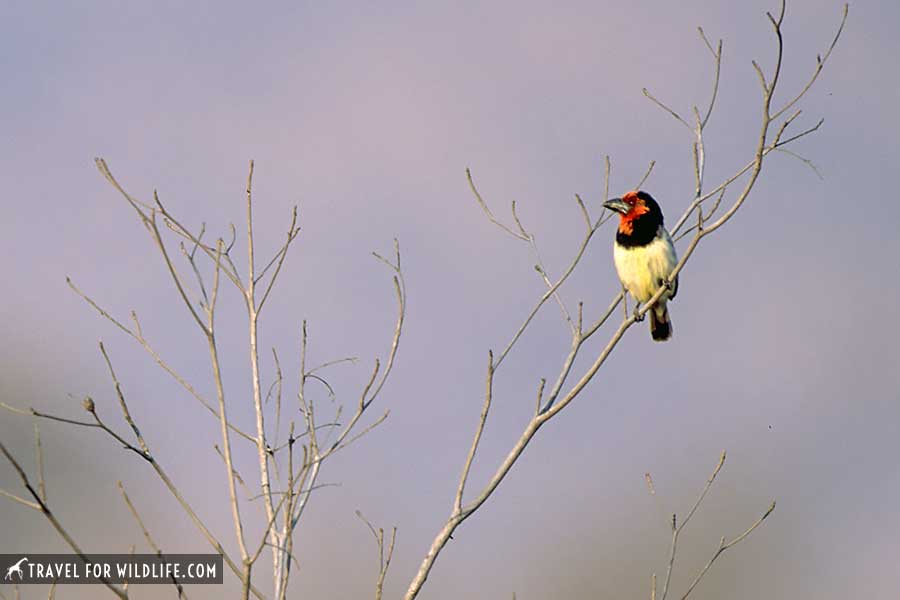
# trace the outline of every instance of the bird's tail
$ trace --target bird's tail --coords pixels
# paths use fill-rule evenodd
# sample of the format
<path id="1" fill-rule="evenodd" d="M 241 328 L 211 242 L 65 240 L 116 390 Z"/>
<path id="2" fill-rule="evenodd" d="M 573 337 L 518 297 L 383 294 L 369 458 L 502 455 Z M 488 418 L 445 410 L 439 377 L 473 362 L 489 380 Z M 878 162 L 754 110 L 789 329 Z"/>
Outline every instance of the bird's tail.
<path id="1" fill-rule="evenodd" d="M 666 302 L 660 302 L 649 311 L 649 322 L 652 339 L 658 342 L 666 341 L 670 339 L 672 334 L 672 327 L 668 312 Z"/>

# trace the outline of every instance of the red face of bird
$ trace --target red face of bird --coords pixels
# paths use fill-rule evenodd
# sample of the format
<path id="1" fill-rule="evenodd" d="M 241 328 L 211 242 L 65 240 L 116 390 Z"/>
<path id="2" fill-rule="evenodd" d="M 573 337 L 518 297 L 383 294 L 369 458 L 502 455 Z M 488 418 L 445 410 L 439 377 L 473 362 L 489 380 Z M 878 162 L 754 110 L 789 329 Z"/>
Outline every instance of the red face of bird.
<path id="1" fill-rule="evenodd" d="M 650 203 L 656 204 L 649 195 L 643 192 L 637 191 L 629 191 L 620 198 L 613 198 L 604 203 L 603 206 L 620 214 L 620 218 L 619 231 L 626 234 L 630 234 L 633 230 L 633 222 L 643 215 L 651 212 L 652 208 Z"/>

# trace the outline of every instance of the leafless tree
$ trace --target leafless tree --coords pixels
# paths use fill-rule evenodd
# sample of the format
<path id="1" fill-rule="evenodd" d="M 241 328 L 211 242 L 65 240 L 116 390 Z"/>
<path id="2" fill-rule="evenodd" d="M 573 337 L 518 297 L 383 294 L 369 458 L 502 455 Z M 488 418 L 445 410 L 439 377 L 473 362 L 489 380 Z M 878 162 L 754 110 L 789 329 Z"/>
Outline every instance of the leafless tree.
<path id="1" fill-rule="evenodd" d="M 258 332 L 260 317 L 292 245 L 300 232 L 294 207 L 283 244 L 260 270 L 256 265 L 253 220 L 253 161 L 249 167 L 246 188 L 246 276 L 242 276 L 232 253 L 238 233 L 232 225 L 230 240 L 204 241 L 205 227 L 194 233 L 163 205 L 155 191 L 152 204 L 137 199 L 120 185 L 103 159 L 96 159 L 97 168 L 135 212 L 156 247 L 182 301 L 207 346 L 216 394 L 215 403 L 204 397 L 158 353 L 146 337 L 136 312 L 130 314 L 130 325 L 115 317 L 68 279 L 69 286 L 97 312 L 140 345 L 164 371 L 170 375 L 219 422 L 221 437 L 216 449 L 222 458 L 239 557 L 230 555 L 169 476 L 132 417 L 123 387 L 102 341 L 99 349 L 107 366 L 124 421 L 130 427 L 132 442 L 101 417 L 97 403 L 89 396 L 81 404 L 90 417 L 89 421 L 49 414 L 34 408 L 23 409 L 2 403 L 3 407 L 13 412 L 81 427 L 100 429 L 121 446 L 141 457 L 155 472 L 210 545 L 241 582 L 242 598 L 265 596 L 252 584 L 252 571 L 266 548 L 271 549 L 274 597 L 281 600 L 286 597 L 294 553 L 294 534 L 315 489 L 323 463 L 383 422 L 388 411 L 364 423 L 392 370 L 401 338 L 406 302 L 399 244 L 395 240 L 392 258 L 372 254 L 390 269 L 397 305 L 397 316 L 384 364 L 376 358 L 368 381 L 361 390 L 349 418 L 343 419 L 343 404 L 324 417 L 318 414 L 316 404 L 306 390 L 309 381 L 323 385 L 332 397 L 335 392 L 323 374 L 330 366 L 356 359 L 343 358 L 313 366 L 307 364 L 308 333 L 305 320 L 299 331 L 298 407 L 300 422 L 290 421 L 283 441 L 282 404 L 283 375 L 277 351 L 271 350 L 276 376 L 265 392 L 259 365 Z M 246 308 L 252 395 L 256 431 L 245 432 L 229 420 L 217 339 L 216 311 L 223 280 L 229 281 L 238 292 Z M 248 539 L 238 486 L 250 487 L 234 467 L 233 442 L 256 451 L 259 468 L 259 496 L 264 507 L 264 533 L 259 540 Z M 40 437 L 35 427 L 35 451 L 38 468 L 38 489 L 34 487 L 21 465 L 1 443 L 0 451 L 16 470 L 32 501 L 0 489 L 1 494 L 44 514 L 74 552 L 85 559 L 83 551 L 55 517 L 46 498 Z M 179 240 L 178 248 L 194 277 L 193 287 L 175 264 L 165 232 Z M 162 554 L 120 481 L 121 495 L 155 553 Z M 127 588 L 104 582 L 119 598 L 128 598 Z M 211 276 L 204 276 L 203 258 L 212 270 Z M 179 597 L 185 596 L 182 585 L 174 581 Z M 274 399 L 274 408 L 267 409 L 269 399 Z"/>
<path id="2" fill-rule="evenodd" d="M 620 303 L 624 303 L 624 293 L 620 292 L 594 322 L 585 323 L 583 302 L 573 311 L 566 306 L 558 292 L 578 266 L 596 232 L 613 215 L 604 209 L 595 219 L 577 194 L 575 200 L 584 220 L 584 234 L 573 258 L 559 277 L 554 279 L 543 264 L 533 235 L 524 227 L 513 202 L 511 206 L 512 225 L 505 224 L 494 215 L 467 172 L 470 185 L 476 200 L 488 218 L 507 234 L 529 246 L 546 290 L 538 299 L 510 340 L 496 356 L 489 350 L 487 354 L 484 402 L 453 500 L 449 516 L 435 536 L 405 594 L 405 600 L 411 600 L 418 595 L 442 550 L 457 528 L 483 505 L 509 473 L 540 428 L 574 401 L 598 372 L 629 328 L 652 308 L 668 287 L 668 281 L 642 306 L 629 313 L 626 307 L 623 318 L 614 329 L 606 345 L 583 374 L 571 383 L 573 366 L 585 343 L 606 325 Z M 716 104 L 720 81 L 723 44 L 712 45 L 702 29 L 698 28 L 700 38 L 710 52 L 714 68 L 712 91 L 704 112 L 694 105 L 688 120 L 644 89 L 644 95 L 685 127 L 692 137 L 695 185 L 692 200 L 670 231 L 676 240 L 690 238 L 670 276 L 670 282 L 682 271 L 702 241 L 728 223 L 750 195 L 763 169 L 765 159 L 771 152 L 784 150 L 793 142 L 818 130 L 823 120 L 795 133 L 789 131 L 803 113 L 796 106 L 816 81 L 838 40 L 849 11 L 845 4 L 839 27 L 825 53 L 816 57 L 816 65 L 810 78 L 797 94 L 779 103 L 775 93 L 779 88 L 784 48 L 782 26 L 786 7 L 783 0 L 777 16 L 767 13 L 775 38 L 776 59 L 768 77 L 756 61 L 752 63 L 760 81 L 762 111 L 759 136 L 752 156 L 748 163 L 708 191 L 704 183 L 707 154 L 704 142 L 704 133 Z M 546 378 L 537 382 L 533 414 L 521 434 L 486 484 L 471 497 L 466 496 L 466 486 L 492 404 L 494 380 L 504 360 L 516 346 L 536 315 L 552 298 L 558 305 L 571 338 L 570 349 L 562 359 L 559 372 L 548 390 Z M 666 599 L 678 535 L 696 509 L 696 504 L 679 528 L 673 518 L 672 555 L 662 593 Z M 742 539 L 761 523 L 761 519 L 745 534 L 722 546 L 716 556 Z M 604 201 L 609 197 L 610 162 L 607 156 Z M 741 186 L 730 203 L 723 202 L 732 188 Z M 652 164 L 636 187 L 640 187 L 652 171 Z M 763 518 L 774 510 L 774 503 Z"/>
<path id="3" fill-rule="evenodd" d="M 241 584 L 242 598 L 265 597 L 252 581 L 256 566 L 268 548 L 274 599 L 286 599 L 294 557 L 294 535 L 328 459 L 382 423 L 388 412 L 372 418 L 370 410 L 392 371 L 403 328 L 407 301 L 398 242 L 390 258 L 374 254 L 390 271 L 398 310 L 383 364 L 378 358 L 347 419 L 340 404 L 324 418 L 305 385 L 312 382 L 334 393 L 324 373 L 331 366 L 352 359 L 344 358 L 309 367 L 307 323 L 299 325 L 298 389 L 295 419 L 282 424 L 283 376 L 279 355 L 272 349 L 275 379 L 266 387 L 261 375 L 258 339 L 260 316 L 300 229 L 294 208 L 282 245 L 262 267 L 256 257 L 253 220 L 253 161 L 249 166 L 246 188 L 246 256 L 243 272 L 234 251 L 238 230 L 232 225 L 229 237 L 207 241 L 205 225 L 195 230 L 184 225 L 154 194 L 151 202 L 142 201 L 121 186 L 103 159 L 96 159 L 97 168 L 132 209 L 149 236 L 208 352 L 216 398 L 208 400 L 152 346 L 135 311 L 127 321 L 114 316 L 69 280 L 70 288 L 100 315 L 133 340 L 219 423 L 220 437 L 216 446 L 229 489 L 228 501 L 239 556 L 231 556 L 167 473 L 129 411 L 125 390 L 104 344 L 99 349 L 110 375 L 119 411 L 130 432 L 121 434 L 92 397 L 85 397 L 81 405 L 88 417 L 76 418 L 0 403 L 2 407 L 16 414 L 97 430 L 146 463 Z M 484 401 L 446 521 L 442 523 L 404 595 L 409 600 L 418 595 L 451 535 L 493 495 L 542 426 L 572 403 L 596 375 L 629 328 L 646 314 L 666 290 L 665 283 L 646 304 L 629 312 L 620 292 L 593 321 L 586 321 L 584 303 L 569 308 L 558 293 L 578 266 L 598 230 L 613 216 L 607 210 L 594 217 L 577 194 L 574 200 L 584 220 L 584 233 L 568 266 L 555 279 L 543 264 L 534 236 L 524 226 L 513 202 L 510 225 L 495 216 L 466 171 L 472 193 L 488 219 L 513 238 L 527 244 L 546 289 L 499 352 L 487 351 Z M 714 187 L 705 186 L 707 156 L 703 136 L 715 107 L 720 83 L 723 43 L 712 44 L 702 29 L 697 31 L 711 55 L 714 73 L 712 89 L 704 110 L 693 107 L 687 119 L 645 89 L 644 95 L 686 128 L 691 137 L 695 185 L 684 212 L 671 229 L 674 240 L 687 240 L 670 280 L 679 274 L 705 239 L 728 223 L 749 197 L 771 151 L 787 152 L 812 165 L 788 148 L 793 142 L 818 130 L 822 121 L 796 131 L 802 113 L 797 104 L 813 86 L 838 41 L 849 11 L 845 4 L 837 32 L 797 95 L 784 99 L 775 93 L 781 86 L 783 1 L 777 15 L 767 14 L 774 33 L 775 64 L 767 71 L 753 61 L 761 89 L 760 133 L 749 161 Z M 525 428 L 484 486 L 468 495 L 466 488 L 492 406 L 495 377 L 534 319 L 553 299 L 572 340 L 555 378 L 536 381 L 533 413 Z M 229 419 L 217 339 L 217 301 L 229 282 L 245 306 L 255 430 L 246 432 Z M 86 554 L 52 511 L 45 484 L 40 432 L 34 425 L 36 479 L 29 476 L 14 455 L 0 442 L 0 451 L 17 474 L 27 495 L 0 490 L 1 495 L 44 515 L 74 553 L 86 559 Z M 667 600 L 679 536 L 700 506 L 726 460 L 724 452 L 698 498 L 681 522 L 672 515 L 672 542 L 660 594 L 653 574 L 650 598 Z M 375 538 L 379 564 L 374 597 L 380 599 L 396 541 L 396 527 L 386 543 L 385 534 L 358 513 Z M 774 501 L 758 520 L 730 541 L 723 537 L 718 548 L 681 597 L 687 598 L 722 553 L 749 536 L 775 508 Z M 238 492 L 239 486 L 262 501 L 263 534 L 254 540 L 246 532 L 246 502 Z M 573 374 L 574 366 L 587 341 L 606 327 L 612 330 L 607 343 L 582 374 Z M 257 483 L 251 483 L 235 470 L 235 452 L 254 451 L 258 464 Z M 159 555 L 164 554 L 120 481 L 120 494 L 151 548 Z M 119 598 L 128 598 L 128 587 L 105 581 L 106 587 Z M 606 158 L 604 200 L 608 199 L 611 162 Z M 617 325 L 612 319 L 620 303 L 626 308 Z M 182 584 L 172 581 L 177 597 L 187 597 Z M 640 187 L 654 169 L 652 163 L 636 187 Z M 183 262 L 177 261 L 172 249 L 174 239 Z M 190 267 L 187 277 L 176 263 Z"/>

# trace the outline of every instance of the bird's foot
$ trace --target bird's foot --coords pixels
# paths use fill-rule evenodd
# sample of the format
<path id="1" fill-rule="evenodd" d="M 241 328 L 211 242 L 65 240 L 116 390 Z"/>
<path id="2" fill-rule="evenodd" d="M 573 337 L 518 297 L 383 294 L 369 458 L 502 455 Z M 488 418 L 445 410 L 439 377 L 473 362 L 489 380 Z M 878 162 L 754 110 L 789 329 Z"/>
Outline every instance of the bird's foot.
<path id="1" fill-rule="evenodd" d="M 645 316 L 646 315 L 640 314 L 640 305 L 636 305 L 633 312 L 633 317 L 635 322 L 640 322 L 644 320 Z"/>

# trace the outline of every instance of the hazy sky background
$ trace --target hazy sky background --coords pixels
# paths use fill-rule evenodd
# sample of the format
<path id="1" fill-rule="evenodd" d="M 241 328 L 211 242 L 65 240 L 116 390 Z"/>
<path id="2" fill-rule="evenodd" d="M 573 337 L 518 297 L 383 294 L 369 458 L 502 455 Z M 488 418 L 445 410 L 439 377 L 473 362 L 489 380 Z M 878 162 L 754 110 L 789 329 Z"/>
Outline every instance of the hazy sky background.
<path id="1" fill-rule="evenodd" d="M 658 163 L 647 185 L 672 223 L 691 199 L 693 184 L 689 133 L 640 95 L 644 85 L 684 114 L 707 101 L 713 65 L 694 28 L 726 41 L 721 90 L 706 138 L 710 187 L 750 160 L 759 127 L 760 93 L 751 58 L 772 69 L 774 39 L 765 14 L 776 2 L 601 2 L 293 3 L 3 3 L 0 24 L 0 173 L 4 190 L 0 251 L 7 259 L 0 313 L 0 399 L 80 418 L 82 396 L 93 395 L 100 412 L 125 433 L 96 341 L 108 346 L 137 422 L 162 463 L 231 551 L 234 547 L 215 421 L 160 371 L 140 348 L 67 290 L 66 275 L 123 320 L 134 308 L 153 344 L 209 397 L 213 397 L 206 349 L 135 214 L 95 170 L 92 158 L 104 156 L 126 189 L 146 200 L 154 189 L 183 222 L 218 234 L 244 218 L 243 192 L 248 158 L 255 159 L 256 229 L 261 257 L 281 244 L 291 206 L 299 204 L 301 233 L 262 321 L 261 347 L 277 346 L 293 398 L 299 323 L 309 319 L 310 363 L 356 354 L 359 364 L 334 368 L 329 377 L 343 402 L 352 405 L 375 357 L 386 353 L 395 313 L 389 272 L 369 255 L 400 239 L 409 299 L 406 326 L 394 373 L 372 413 L 392 410 L 386 423 L 325 467 L 318 490 L 299 530 L 294 597 L 370 598 L 377 567 L 374 542 L 354 510 L 399 533 L 385 597 L 399 597 L 450 510 L 456 483 L 480 410 L 486 351 L 503 347 L 543 289 L 527 247 L 490 225 L 469 193 L 463 169 L 470 166 L 484 196 L 503 220 L 513 198 L 537 239 L 550 274 L 559 274 L 577 247 L 583 223 L 572 196 L 578 191 L 597 216 L 603 189 L 603 155 L 612 156 L 612 194 L 633 188 L 652 159 Z M 584 394 L 541 432 L 491 500 L 458 530 L 431 574 L 422 598 L 647 598 L 651 572 L 664 573 L 670 514 L 684 515 L 724 447 L 730 458 L 681 547 L 674 591 L 681 592 L 715 549 L 720 535 L 735 536 L 778 499 L 772 519 L 718 562 L 694 598 L 884 597 L 896 593 L 900 521 L 900 358 L 898 202 L 890 186 L 899 163 L 897 3 L 854 2 L 843 38 L 807 101 L 798 129 L 826 118 L 822 130 L 793 147 L 818 165 L 824 180 L 791 156 L 772 153 L 751 198 L 730 224 L 704 243 L 682 273 L 671 343 L 652 344 L 645 324 L 634 326 Z M 89 552 L 147 550 L 114 486 L 121 478 L 165 551 L 204 552 L 207 546 L 146 464 L 95 432 L 43 423 L 51 506 Z M 529 417 L 539 377 L 555 378 L 569 340 L 557 309 L 550 305 L 496 377 L 495 404 L 469 488 L 474 491 L 502 459 Z M 840 1 L 792 0 L 787 8 L 782 100 L 801 88 L 840 22 Z M 232 416 L 250 430 L 246 331 L 237 297 L 227 288 L 218 326 Z M 563 297 L 596 318 L 619 287 L 612 264 L 612 225 L 598 233 Z M 67 550 L 40 515 L 0 498 L 0 553 Z M 33 473 L 29 419 L 2 414 L 0 438 Z M 13 469 L 0 465 L 0 488 L 23 494 Z M 256 454 L 237 443 L 241 471 L 250 479 Z M 134 598 L 173 597 L 169 588 L 134 588 Z M 58 597 L 94 598 L 99 590 L 72 587 Z M 191 598 L 220 598 L 222 589 L 193 590 Z M 643 477 L 651 471 L 659 493 L 650 498 Z M 266 351 L 263 376 L 271 382 L 273 367 Z M 46 597 L 31 587 L 24 598 Z"/>

